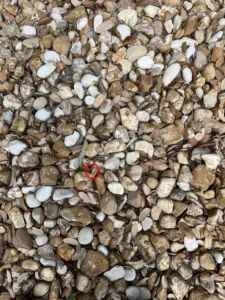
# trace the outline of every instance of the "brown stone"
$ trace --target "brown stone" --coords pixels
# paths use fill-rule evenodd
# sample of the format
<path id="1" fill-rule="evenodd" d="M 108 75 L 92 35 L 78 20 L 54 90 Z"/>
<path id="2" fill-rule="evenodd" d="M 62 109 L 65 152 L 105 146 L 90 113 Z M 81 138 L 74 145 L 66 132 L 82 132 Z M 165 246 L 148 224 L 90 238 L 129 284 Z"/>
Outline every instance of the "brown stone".
<path id="1" fill-rule="evenodd" d="M 138 83 L 139 81 L 138 90 L 141 93 L 147 93 L 149 92 L 151 87 L 152 87 L 152 77 L 150 76 L 145 75 L 141 75 L 139 78 Z"/>
<path id="2" fill-rule="evenodd" d="M 53 186 L 57 184 L 57 181 L 59 176 L 59 172 L 57 168 L 53 166 L 45 166 L 41 168 L 40 174 L 41 184 L 44 185 L 48 186 L 49 185 L 53 185 Z"/>
<path id="3" fill-rule="evenodd" d="M 51 35 L 49 34 L 42 37 L 42 43 L 45 48 L 50 49 L 52 46 L 53 40 L 54 42 L 54 37 Z"/>
<path id="4" fill-rule="evenodd" d="M 216 266 L 216 264 L 211 254 L 212 253 L 203 253 L 205 254 L 201 255 L 199 260 L 200 264 L 201 267 L 207 270 L 215 270 Z"/>
<path id="5" fill-rule="evenodd" d="M 92 221 L 92 218 L 91 213 L 88 208 L 84 207 L 68 207 L 70 208 L 65 208 L 60 210 L 60 215 L 65 219 L 69 221 L 72 221 L 77 222 L 85 226 L 89 225 Z"/>
<path id="6" fill-rule="evenodd" d="M 69 155 L 69 151 L 63 142 L 64 141 L 59 140 L 55 142 L 53 146 L 53 150 L 54 150 L 60 154 L 64 157 L 67 157 Z"/>
<path id="7" fill-rule="evenodd" d="M 10 184 L 11 178 L 11 172 L 10 170 L 6 170 L 4 171 L 0 171 L 0 183 L 2 183 L 8 185 Z"/>
<path id="8" fill-rule="evenodd" d="M 69 37 L 65 36 L 67 35 L 64 35 L 60 36 L 56 38 L 55 39 L 53 43 L 53 49 L 59 53 L 65 55 L 67 55 L 70 49 L 70 41 Z"/>
<path id="9" fill-rule="evenodd" d="M 13 90 L 13 84 L 9 82 L 2 82 L 4 83 L 0 83 L 0 92 L 9 92 Z"/>
<path id="10" fill-rule="evenodd" d="M 92 277 L 97 276 L 102 273 L 108 270 L 109 268 L 109 263 L 106 257 L 102 254 L 96 251 L 90 250 L 89 250 L 81 266 L 81 271 L 86 275 Z"/>
<path id="11" fill-rule="evenodd" d="M 11 130 L 19 133 L 23 133 L 25 130 L 27 125 L 27 121 L 22 117 L 18 117 L 14 118 L 11 128 Z"/>
<path id="12" fill-rule="evenodd" d="M 153 139 L 152 140 L 152 144 L 156 146 L 167 147 L 167 146 L 176 144 L 182 141 L 183 139 L 183 137 L 176 126 L 172 124 L 168 126 L 158 130 L 153 131 L 152 135 Z"/>
<path id="13" fill-rule="evenodd" d="M 204 165 L 200 164 L 192 171 L 193 179 L 191 183 L 191 185 L 197 188 L 203 190 L 201 191 L 206 191 L 213 183 L 215 179 L 215 174 Z"/>
<path id="14" fill-rule="evenodd" d="M 39 158 L 37 154 L 32 152 L 27 152 L 23 153 L 20 157 L 18 161 L 18 165 L 23 168 L 25 168 L 36 167 L 39 163 Z"/>
<path id="15" fill-rule="evenodd" d="M 122 90 L 123 92 L 122 87 L 120 81 L 116 81 L 112 83 L 108 91 L 112 98 L 113 97 L 114 97 L 118 95 L 122 95 Z"/>
<path id="16" fill-rule="evenodd" d="M 64 19 L 71 23 L 73 23 L 79 18 L 87 17 L 87 15 L 84 5 L 83 7 L 82 5 L 72 10 L 66 15 Z"/>
<path id="17" fill-rule="evenodd" d="M 57 162 L 57 158 L 53 155 L 48 153 L 44 153 L 42 156 L 42 165 L 46 166 L 54 164 Z"/>
<path id="18" fill-rule="evenodd" d="M 154 261 L 155 261 L 156 257 L 156 253 L 150 241 L 150 239 L 148 235 L 143 233 L 138 233 L 136 237 L 135 238 L 135 243 L 138 248 L 138 250 L 143 257 L 143 259 L 147 262 L 145 263 L 150 263 Z"/>
<path id="19" fill-rule="evenodd" d="M 57 255 L 61 256 L 59 257 L 66 261 L 69 261 L 72 257 L 75 252 L 75 249 L 71 246 L 67 244 L 64 243 L 60 245 L 57 249 Z"/>

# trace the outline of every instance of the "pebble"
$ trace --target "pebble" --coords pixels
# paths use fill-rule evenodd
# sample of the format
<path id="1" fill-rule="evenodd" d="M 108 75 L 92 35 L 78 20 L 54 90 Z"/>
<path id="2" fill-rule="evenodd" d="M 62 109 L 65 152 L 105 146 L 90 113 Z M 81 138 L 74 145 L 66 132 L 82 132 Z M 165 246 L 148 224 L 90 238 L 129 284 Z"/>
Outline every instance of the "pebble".
<path id="1" fill-rule="evenodd" d="M 98 77 L 91 74 L 87 74 L 83 76 L 81 80 L 81 82 L 83 86 L 84 87 L 86 88 L 92 85 L 95 85 L 98 81 Z"/>
<path id="2" fill-rule="evenodd" d="M 99 245 L 97 249 L 98 251 L 99 252 L 103 254 L 103 255 L 107 257 L 109 252 L 109 251 L 106 246 L 102 245 Z"/>
<path id="3" fill-rule="evenodd" d="M 152 157 L 154 152 L 154 148 L 152 144 L 148 142 L 144 141 L 139 141 L 135 143 L 135 149 L 136 151 L 140 151 L 141 153 L 141 151 L 147 154 L 150 159 Z"/>
<path id="4" fill-rule="evenodd" d="M 143 69 L 147 69 L 151 68 L 154 64 L 154 61 L 148 56 L 143 56 L 137 60 L 137 65 L 138 67 Z"/>
<path id="5" fill-rule="evenodd" d="M 10 210 L 9 215 L 9 217 L 13 224 L 15 228 L 24 228 L 25 226 L 25 224 L 22 212 L 21 211 L 18 207 L 14 207 Z"/>
<path id="6" fill-rule="evenodd" d="M 124 9 L 119 12 L 117 16 L 119 21 L 124 23 L 130 26 L 130 27 L 134 27 L 137 23 L 137 12 L 134 10 L 130 8 L 126 9 Z"/>
<path id="7" fill-rule="evenodd" d="M 38 201 L 43 202 L 47 201 L 51 196 L 53 189 L 51 186 L 42 186 L 36 193 L 36 197 Z"/>
<path id="8" fill-rule="evenodd" d="M 123 60 L 119 60 L 118 63 L 120 65 L 123 75 L 127 75 L 129 72 L 130 74 L 130 72 L 132 68 L 132 63 L 127 59 L 121 59 Z"/>
<path id="9" fill-rule="evenodd" d="M 139 122 L 136 116 L 127 108 L 122 108 L 121 110 L 120 108 L 120 113 L 122 125 L 129 130 L 137 131 Z"/>
<path id="10" fill-rule="evenodd" d="M 83 86 L 80 82 L 76 82 L 74 85 L 74 90 L 76 95 L 81 99 L 85 98 L 84 97 L 85 93 Z"/>
<path id="11" fill-rule="evenodd" d="M 129 26 L 122 24 L 121 24 L 117 26 L 116 30 L 117 34 L 122 41 L 124 41 L 127 37 L 131 35 L 131 30 Z"/>
<path id="12" fill-rule="evenodd" d="M 89 225 L 92 221 L 92 217 L 90 211 L 85 207 L 81 207 L 73 206 L 73 207 L 61 209 L 60 211 L 60 215 L 65 219 L 68 221 L 72 221 L 81 223 L 84 227 L 85 226 Z M 61 200 L 65 197 L 60 193 L 60 197 L 57 197 L 57 199 Z M 72 196 L 68 195 L 69 196 L 71 196 L 67 198 L 69 198 Z M 54 198 L 53 199 L 54 201 Z"/>
<path id="13" fill-rule="evenodd" d="M 80 133 L 76 131 L 74 131 L 73 134 L 69 135 L 65 137 L 65 145 L 68 147 L 73 147 L 75 144 L 76 146 L 76 144 L 80 137 Z"/>
<path id="14" fill-rule="evenodd" d="M 130 267 L 125 267 L 124 270 L 125 268 L 125 273 L 123 278 L 127 281 L 132 281 L 134 280 L 136 276 L 136 272 L 134 268 Z"/>
<path id="15" fill-rule="evenodd" d="M 38 97 L 38 98 L 34 100 L 33 104 L 33 108 L 36 110 L 38 110 L 42 109 L 46 106 L 48 102 L 46 98 L 42 97 Z"/>
<path id="16" fill-rule="evenodd" d="M 21 32 L 23 35 L 34 36 L 36 35 L 36 31 L 35 27 L 27 25 L 26 25 L 22 27 L 22 32 Z"/>
<path id="17" fill-rule="evenodd" d="M 176 63 L 170 65 L 169 66 L 166 70 L 163 76 L 163 84 L 166 86 L 168 86 L 178 75 L 181 69 L 181 68 L 180 64 Z"/>
<path id="18" fill-rule="evenodd" d="M 40 44 L 40 39 L 36 37 L 32 38 L 30 38 L 23 40 L 23 45 L 28 48 L 38 48 Z"/>
<path id="19" fill-rule="evenodd" d="M 147 16 L 151 17 L 149 18 L 153 18 L 158 14 L 159 8 L 159 7 L 152 5 L 147 5 L 144 9 L 145 12 Z"/>
<path id="20" fill-rule="evenodd" d="M 41 109 L 40 109 L 35 113 L 35 117 L 40 121 L 44 122 L 49 119 L 51 115 L 51 111 L 49 109 L 43 108 Z"/>
<path id="21" fill-rule="evenodd" d="M 195 237 L 191 238 L 193 239 L 187 237 L 186 235 L 184 238 L 184 245 L 187 250 L 191 252 L 196 251 L 194 250 L 198 249 L 198 244 Z"/>
<path id="22" fill-rule="evenodd" d="M 147 300 L 151 299 L 151 293 L 148 288 L 144 287 L 139 287 L 140 294 L 138 300 Z"/>
<path id="23" fill-rule="evenodd" d="M 88 105 L 93 105 L 95 101 L 95 97 L 90 96 L 86 96 L 84 102 L 85 100 L 85 104 Z"/>
<path id="24" fill-rule="evenodd" d="M 34 195 L 35 194 L 29 194 L 25 199 L 26 205 L 30 208 L 36 208 L 40 206 L 41 206 L 41 202 L 36 199 Z"/>
<path id="25" fill-rule="evenodd" d="M 40 265 L 37 261 L 31 259 L 27 259 L 23 261 L 22 264 L 22 268 L 26 269 L 27 270 L 34 271 L 38 270 L 38 269 Z"/>
<path id="26" fill-rule="evenodd" d="M 96 32 L 98 26 L 102 24 L 103 22 L 103 16 L 99 14 L 95 16 L 94 19 L 94 31 Z"/>
<path id="27" fill-rule="evenodd" d="M 182 70 L 182 74 L 183 78 L 186 83 L 190 83 L 192 80 L 192 72 L 190 68 L 187 67 Z"/>
<path id="28" fill-rule="evenodd" d="M 77 21 L 77 28 L 78 30 L 82 30 L 88 23 L 88 19 L 85 17 L 81 18 L 80 17 Z"/>
<path id="29" fill-rule="evenodd" d="M 56 189 L 53 194 L 53 199 L 54 201 L 58 201 L 73 197 L 74 195 L 74 193 L 69 189 L 65 189 L 61 188 L 63 189 Z"/>
<path id="30" fill-rule="evenodd" d="M 156 192 L 159 198 L 165 198 L 169 196 L 173 189 L 176 183 L 176 180 L 173 178 L 161 178 L 156 190 Z"/>
<path id="31" fill-rule="evenodd" d="M 24 142 L 17 140 L 16 140 L 9 142 L 10 143 L 6 146 L 3 146 L 4 149 L 9 152 L 13 155 L 18 155 L 24 150 L 27 148 L 27 144 L 23 143 Z"/>
<path id="32" fill-rule="evenodd" d="M 142 221 L 141 225 L 142 224 L 143 231 L 147 231 L 148 230 L 152 227 L 153 223 L 152 219 L 148 217 L 147 217 Z"/>
<path id="33" fill-rule="evenodd" d="M 127 299 L 131 300 L 135 300 L 139 298 L 140 294 L 140 291 L 138 287 L 134 286 L 129 286 L 126 290 L 126 295 Z"/>
<path id="34" fill-rule="evenodd" d="M 38 246 L 42 246 L 48 242 L 48 238 L 47 235 L 43 235 L 41 236 L 37 236 L 35 239 L 35 241 Z"/>
<path id="35" fill-rule="evenodd" d="M 203 101 L 205 108 L 210 109 L 210 108 L 214 108 L 217 103 L 217 100 L 218 94 L 216 90 L 213 89 L 208 92 L 208 93 L 204 95 Z"/>
<path id="36" fill-rule="evenodd" d="M 111 281 L 115 281 L 120 279 L 124 277 L 125 273 L 125 269 L 121 266 L 116 266 L 112 268 L 108 271 L 104 273 L 104 276 L 108 278 Z"/>
<path id="37" fill-rule="evenodd" d="M 56 67 L 55 65 L 51 63 L 48 63 L 42 66 L 38 69 L 37 74 L 40 78 L 44 78 L 42 79 L 49 77 L 49 75 L 50 75 L 55 71 Z"/>
<path id="38" fill-rule="evenodd" d="M 218 166 L 220 164 L 221 160 L 220 156 L 216 154 L 204 154 L 201 156 L 205 163 L 207 167 L 211 170 L 215 170 Z"/>
<path id="39" fill-rule="evenodd" d="M 82 228 L 79 232 L 78 237 L 78 242 L 82 245 L 86 245 L 91 243 L 93 239 L 94 233 L 93 235 L 93 230 L 89 227 L 84 227 L 86 228 Z"/>
<path id="40" fill-rule="evenodd" d="M 59 54 L 55 51 L 47 51 L 46 53 L 45 51 L 44 58 L 45 64 L 50 63 L 57 62 L 61 60 Z"/>
<path id="41" fill-rule="evenodd" d="M 44 282 L 39 282 L 35 285 L 34 290 L 33 292 L 35 297 L 41 297 L 45 296 L 48 292 L 50 288 L 50 285 Z"/>
<path id="42" fill-rule="evenodd" d="M 124 191 L 124 186 L 123 188 L 122 184 L 115 182 L 110 183 L 108 184 L 108 188 L 111 193 L 119 195 L 123 195 Z"/>
<path id="43" fill-rule="evenodd" d="M 147 54 L 147 50 L 145 46 L 139 45 L 134 45 L 136 46 L 132 46 L 127 49 L 126 57 L 129 61 L 133 63 L 133 62 L 137 60 L 141 57 L 146 55 Z"/>
<path id="44" fill-rule="evenodd" d="M 12 94 L 7 94 L 9 95 L 4 96 L 3 104 L 5 108 L 9 108 L 9 109 L 13 107 L 16 110 L 18 110 L 22 105 L 21 101 Z"/>
<path id="45" fill-rule="evenodd" d="M 86 275 L 91 277 L 96 276 L 108 270 L 109 268 L 109 263 L 106 257 L 102 254 L 96 251 L 90 250 L 87 253 L 87 254 L 82 263 L 81 267 L 81 271 Z M 121 279 L 123 277 L 122 275 Z"/>
<path id="46" fill-rule="evenodd" d="M 59 36 L 54 39 L 53 45 L 53 49 L 57 52 L 61 54 L 66 55 L 69 53 L 70 47 L 70 41 L 69 37 L 65 36 L 67 35 L 61 35 L 63 36 Z"/>

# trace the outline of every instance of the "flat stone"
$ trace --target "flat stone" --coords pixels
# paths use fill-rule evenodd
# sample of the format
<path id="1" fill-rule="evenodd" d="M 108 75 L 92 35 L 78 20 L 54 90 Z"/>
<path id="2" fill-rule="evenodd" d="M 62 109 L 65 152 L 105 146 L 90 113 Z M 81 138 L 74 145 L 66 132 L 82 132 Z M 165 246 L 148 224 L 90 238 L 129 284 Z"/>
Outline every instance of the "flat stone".
<path id="1" fill-rule="evenodd" d="M 156 192 L 159 198 L 165 198 L 169 196 L 174 187 L 176 183 L 176 180 L 173 178 L 161 178 L 156 190 Z"/>
<path id="2" fill-rule="evenodd" d="M 171 289 L 177 300 L 182 300 L 184 298 L 188 291 L 189 286 L 187 282 L 182 279 L 178 274 L 174 272 L 175 273 L 170 274 L 170 282 L 169 284 Z"/>
<path id="3" fill-rule="evenodd" d="M 9 217 L 13 224 L 15 228 L 23 228 L 25 227 L 25 223 L 22 212 L 20 210 L 18 207 L 15 207 L 11 209 L 9 213 Z"/>
<path id="4" fill-rule="evenodd" d="M 38 201 L 43 202 L 47 201 L 50 197 L 52 193 L 53 188 L 50 186 L 42 186 L 36 193 L 36 197 Z"/>
<path id="5" fill-rule="evenodd" d="M 72 221 L 80 223 L 84 226 L 85 226 L 89 225 L 92 221 L 92 218 L 91 213 L 89 209 L 85 207 L 68 207 L 70 208 L 65 208 L 60 210 L 60 215 L 65 219 L 68 221 Z"/>
<path id="6" fill-rule="evenodd" d="M 205 166 L 200 164 L 192 171 L 193 179 L 191 183 L 191 185 L 197 188 L 199 188 L 203 191 L 205 191 L 210 187 L 208 186 L 212 185 L 215 179 L 215 174 Z"/>
<path id="7" fill-rule="evenodd" d="M 111 282 L 112 281 L 118 280 L 124 277 L 125 273 L 125 269 L 121 266 L 116 266 L 114 267 L 108 271 L 104 273 L 104 276 L 108 278 Z"/>
<path id="8" fill-rule="evenodd" d="M 53 199 L 54 201 L 58 201 L 73 197 L 74 195 L 74 193 L 69 189 L 56 189 L 53 194 Z"/>
<path id="9" fill-rule="evenodd" d="M 68 36 L 64 35 L 61 36 L 57 37 L 56 37 L 53 43 L 53 49 L 57 52 L 64 55 L 67 55 L 70 49 L 70 40 Z"/>
<path id="10" fill-rule="evenodd" d="M 137 45 L 129 47 L 126 54 L 126 58 L 131 62 L 133 63 L 135 61 L 141 57 L 146 55 L 147 54 L 147 50 L 145 46 Z"/>
<path id="11" fill-rule="evenodd" d="M 97 276 L 106 271 L 109 269 L 109 263 L 106 257 L 102 254 L 98 252 L 91 250 L 90 249 L 87 253 L 87 254 L 82 263 L 81 267 L 81 271 L 86 275 L 90 277 L 94 277 Z"/>
<path id="12" fill-rule="evenodd" d="M 49 77 L 52 73 L 53 72 L 55 71 L 56 67 L 54 64 L 50 63 L 46 63 L 46 64 L 42 66 L 38 69 L 37 74 L 40 78 L 45 78 Z"/>

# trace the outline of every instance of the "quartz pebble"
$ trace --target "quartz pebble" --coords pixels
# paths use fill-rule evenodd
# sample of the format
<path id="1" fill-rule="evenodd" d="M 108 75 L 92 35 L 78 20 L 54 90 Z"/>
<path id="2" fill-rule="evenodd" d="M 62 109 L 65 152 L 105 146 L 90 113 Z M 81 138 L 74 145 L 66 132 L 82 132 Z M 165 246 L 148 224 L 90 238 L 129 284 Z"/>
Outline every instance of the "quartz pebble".
<path id="1" fill-rule="evenodd" d="M 163 76 L 163 82 L 165 86 L 168 86 L 178 75 L 181 69 L 181 66 L 177 63 L 176 63 L 169 65 L 169 66 L 166 70 Z"/>
<path id="2" fill-rule="evenodd" d="M 113 281 L 118 280 L 124 277 L 125 273 L 125 269 L 121 266 L 116 266 L 114 267 L 108 271 L 104 273 L 104 276 L 108 278 L 109 280 Z"/>
<path id="3" fill-rule="evenodd" d="M 85 245 L 90 244 L 93 239 L 93 230 L 91 228 L 87 227 L 86 227 L 84 228 L 83 228 L 79 231 L 78 240 L 81 245 Z"/>
<path id="4" fill-rule="evenodd" d="M 54 64 L 50 63 L 46 63 L 46 64 L 42 66 L 38 69 L 37 74 L 40 78 L 47 78 L 50 74 L 51 76 L 52 72 L 56 69 L 56 66 Z"/>

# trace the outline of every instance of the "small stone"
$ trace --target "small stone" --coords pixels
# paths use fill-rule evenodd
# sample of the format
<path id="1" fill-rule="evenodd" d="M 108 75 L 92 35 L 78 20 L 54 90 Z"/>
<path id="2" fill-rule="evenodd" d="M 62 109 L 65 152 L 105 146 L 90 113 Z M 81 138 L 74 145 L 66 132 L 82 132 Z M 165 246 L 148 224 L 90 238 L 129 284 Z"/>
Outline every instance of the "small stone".
<path id="1" fill-rule="evenodd" d="M 79 232 L 78 236 L 78 240 L 81 245 L 87 245 L 91 243 L 93 239 L 93 230 L 89 227 L 84 227 L 86 228 L 82 228 Z"/>
<path id="2" fill-rule="evenodd" d="M 218 166 L 220 164 L 221 160 L 220 156 L 216 154 L 204 154 L 201 156 L 205 163 L 208 169 L 209 168 L 211 170 L 215 170 Z"/>
<path id="3" fill-rule="evenodd" d="M 123 195 L 124 191 L 124 189 L 122 185 L 123 184 L 121 184 L 117 182 L 113 182 L 108 184 L 108 188 L 111 193 L 119 195 Z"/>
<path id="4" fill-rule="evenodd" d="M 176 226 L 176 218 L 174 216 L 170 215 L 168 215 L 164 214 L 161 218 L 160 220 L 160 224 L 163 228 L 170 229 L 175 228 Z"/>
<path id="5" fill-rule="evenodd" d="M 65 189 L 61 188 L 63 189 L 56 189 L 53 194 L 53 199 L 54 201 L 58 201 L 73 197 L 74 195 L 74 193 L 69 189 Z"/>
<path id="6" fill-rule="evenodd" d="M 129 47 L 126 54 L 126 58 L 131 62 L 133 63 L 135 61 L 141 57 L 146 55 L 147 54 L 147 50 L 146 47 L 140 45 L 137 45 Z"/>
<path id="7" fill-rule="evenodd" d="M 151 218 L 147 217 L 142 221 L 141 225 L 142 224 L 143 231 L 146 231 L 150 229 L 153 224 L 153 222 Z"/>
<path id="8" fill-rule="evenodd" d="M 4 97 L 3 103 L 4 107 L 9 108 L 15 108 L 13 109 L 18 110 L 22 105 L 21 101 L 12 94 L 9 94 L 5 96 Z"/>
<path id="9" fill-rule="evenodd" d="M 153 137 L 152 144 L 156 146 L 164 147 L 164 148 L 170 145 L 173 145 L 178 143 L 183 140 L 183 137 L 176 126 L 172 124 L 168 126 L 167 126 L 162 129 L 161 128 L 158 132 L 158 135 Z"/>
<path id="10" fill-rule="evenodd" d="M 41 279 L 48 282 L 52 282 L 54 280 L 55 276 L 55 270 L 51 267 L 47 267 L 43 268 L 40 274 Z"/>
<path id="11" fill-rule="evenodd" d="M 63 36 L 56 37 L 53 43 L 53 49 L 57 52 L 64 55 L 67 55 L 70 49 L 70 41 L 69 37 L 65 36 L 67 35 L 61 35 Z"/>
<path id="12" fill-rule="evenodd" d="M 122 108 L 121 110 L 120 108 L 120 113 L 122 125 L 128 129 L 128 130 L 132 130 L 137 131 L 138 127 L 138 121 L 137 117 L 133 114 L 131 112 L 128 108 Z"/>
<path id="13" fill-rule="evenodd" d="M 40 78 L 45 78 L 49 77 L 50 73 L 51 75 L 52 73 L 56 68 L 56 66 L 51 63 L 48 63 L 42 66 L 38 69 L 37 74 Z"/>
<path id="14" fill-rule="evenodd" d="M 125 273 L 125 271 L 123 267 L 121 266 L 116 266 L 114 267 L 108 271 L 104 273 L 104 276 L 108 278 L 111 282 L 112 281 L 118 280 L 124 277 Z"/>
<path id="15" fill-rule="evenodd" d="M 212 185 L 215 179 L 215 174 L 205 166 L 200 164 L 192 171 L 193 179 L 191 183 L 191 184 L 197 188 L 199 188 L 203 191 L 205 191 L 210 187 L 208 186 Z"/>
<path id="16" fill-rule="evenodd" d="M 23 153 L 20 157 L 18 161 L 18 165 L 23 168 L 25 168 L 36 167 L 39 163 L 39 158 L 37 154 L 32 152 L 27 152 Z"/>
<path id="17" fill-rule="evenodd" d="M 102 24 L 103 22 L 103 16 L 99 14 L 95 16 L 94 19 L 94 31 L 96 32 L 98 26 Z"/>
<path id="18" fill-rule="evenodd" d="M 48 292 L 50 288 L 50 285 L 44 282 L 39 282 L 35 285 L 34 290 L 33 292 L 35 297 L 41 297 L 45 296 Z"/>
<path id="19" fill-rule="evenodd" d="M 117 209 L 117 203 L 114 195 L 108 192 L 106 192 L 100 199 L 100 207 L 101 211 L 108 215 L 114 215 L 116 213 Z"/>
<path id="20" fill-rule="evenodd" d="M 25 227 L 25 223 L 24 220 L 23 215 L 18 207 L 15 207 L 11 209 L 9 213 L 9 217 L 13 224 L 15 228 L 23 228 Z"/>
<path id="21" fill-rule="evenodd" d="M 47 99 L 43 97 L 38 97 L 40 98 L 35 99 L 33 103 L 33 107 L 35 110 L 39 110 L 44 108 L 47 104 L 48 103 Z"/>
<path id="22" fill-rule="evenodd" d="M 137 23 L 137 12 L 134 10 L 130 8 L 126 9 L 124 9 L 119 12 L 117 16 L 119 21 L 122 22 L 123 22 L 131 27 L 134 27 Z"/>
<path id="23" fill-rule="evenodd" d="M 145 12 L 147 16 L 151 17 L 149 18 L 153 18 L 158 14 L 159 8 L 159 7 L 151 5 L 147 5 L 144 9 Z"/>
<path id="24" fill-rule="evenodd" d="M 166 252 L 159 254 L 157 257 L 156 262 L 156 266 L 158 270 L 163 271 L 168 270 L 170 266 L 170 258 L 167 252 Z"/>
<path id="25" fill-rule="evenodd" d="M 182 279 L 178 274 L 174 272 L 175 273 L 170 274 L 170 278 L 171 280 L 170 285 L 171 289 L 177 300 L 182 300 L 187 293 L 188 291 L 189 286 L 187 282 Z"/>
<path id="26" fill-rule="evenodd" d="M 80 82 L 76 82 L 74 85 L 75 94 L 81 99 L 83 99 L 85 94 L 85 92 L 83 88 L 83 86 Z"/>
<path id="27" fill-rule="evenodd" d="M 123 278 L 127 281 L 132 281 L 134 280 L 136 276 L 136 272 L 134 268 L 130 267 L 126 267 L 124 268 L 125 270 L 125 274 Z"/>
<path id="28" fill-rule="evenodd" d="M 127 37 L 131 35 L 131 30 L 129 26 L 122 24 L 121 24 L 117 26 L 116 31 L 117 34 L 122 41 L 124 41 Z"/>
<path id="29" fill-rule="evenodd" d="M 135 143 L 135 150 L 138 151 L 142 152 L 148 155 L 148 156 L 150 159 L 153 155 L 154 151 L 153 145 L 151 143 L 144 141 L 139 141 Z"/>
<path id="30" fill-rule="evenodd" d="M 127 299 L 132 300 L 134 300 L 139 299 L 140 293 L 140 291 L 138 287 L 133 286 L 129 286 L 126 290 L 126 295 Z"/>
<path id="31" fill-rule="evenodd" d="M 23 268 L 30 271 L 34 271 L 38 270 L 38 269 L 40 265 L 39 263 L 34 260 L 30 259 L 27 259 L 23 261 L 22 264 L 22 268 Z"/>
<path id="32" fill-rule="evenodd" d="M 216 266 L 216 264 L 211 253 L 205 253 L 201 255 L 199 259 L 200 265 L 203 268 L 207 270 L 215 270 Z"/>
<path id="33" fill-rule="evenodd" d="M 86 88 L 92 85 L 95 85 L 98 81 L 98 77 L 91 74 L 87 74 L 83 76 L 81 82 L 83 86 L 84 87 Z"/>
<path id="34" fill-rule="evenodd" d="M 40 175 L 41 184 L 45 186 L 52 186 L 56 185 L 59 177 L 59 172 L 57 168 L 53 166 L 44 166 L 41 168 Z"/>
<path id="35" fill-rule="evenodd" d="M 36 199 L 33 194 L 30 194 L 26 197 L 25 202 L 26 200 L 26 205 L 30 208 L 36 208 L 40 206 L 41 206 L 41 202 Z"/>
<path id="36" fill-rule="evenodd" d="M 90 250 L 87 253 L 87 254 L 82 263 L 81 267 L 81 271 L 86 275 L 90 277 L 95 277 L 109 269 L 109 263 L 106 257 L 102 254 L 96 251 Z"/>
<path id="37" fill-rule="evenodd" d="M 53 40 L 54 42 L 54 37 L 52 35 L 48 34 L 49 35 L 45 35 L 41 38 L 43 39 L 41 40 L 44 47 L 48 49 L 50 49 L 52 46 Z"/>
<path id="38" fill-rule="evenodd" d="M 123 74 L 124 75 L 126 75 L 131 71 L 132 67 L 132 63 L 127 59 L 122 59 L 118 61 L 118 63 Z"/>
<path id="39" fill-rule="evenodd" d="M 158 186 L 157 187 L 156 192 L 159 198 L 165 198 L 169 196 L 174 187 L 176 183 L 176 180 L 173 178 L 161 178 L 161 179 Z"/>
<path id="40" fill-rule="evenodd" d="M 186 83 L 190 83 L 192 80 L 192 76 L 193 78 L 192 72 L 190 68 L 187 67 L 182 70 L 182 74 L 183 78 Z"/>
<path id="41" fill-rule="evenodd" d="M 126 147 L 126 145 L 122 140 L 118 139 L 114 140 L 111 140 L 113 141 L 109 142 L 106 144 L 104 149 L 105 153 L 114 153 L 124 151 Z"/>
<path id="42" fill-rule="evenodd" d="M 79 132 L 75 131 L 74 130 L 73 134 L 69 135 L 65 137 L 65 145 L 68 147 L 72 147 L 76 144 L 80 137 L 80 136 Z"/>
<path id="43" fill-rule="evenodd" d="M 40 44 L 40 39 L 36 37 L 32 38 L 30 38 L 23 40 L 23 45 L 28 48 L 38 48 Z"/>
<path id="44" fill-rule="evenodd" d="M 90 212 L 88 208 L 84 207 L 72 207 L 68 208 L 65 208 L 60 210 L 60 215 L 66 220 L 71 222 L 72 221 L 80 223 L 84 226 L 85 226 L 89 225 L 92 221 L 92 217 Z"/>
<path id="45" fill-rule="evenodd" d="M 186 235 L 184 238 L 184 245 L 187 250 L 191 252 L 196 250 L 197 248 L 198 250 L 198 244 L 195 237 L 191 238 L 193 239 L 187 237 Z"/>
<path id="46" fill-rule="evenodd" d="M 168 199 L 160 199 L 157 201 L 157 205 L 160 209 L 161 208 L 162 211 L 168 214 L 171 214 L 173 210 L 173 205 L 174 205 L 172 200 Z"/>
<path id="47" fill-rule="evenodd" d="M 204 101 L 204 106 L 209 109 L 215 107 L 215 106 L 217 102 L 217 94 L 218 94 L 216 90 L 213 89 L 211 90 L 206 94 L 204 96 L 203 103 Z"/>
<path id="48" fill-rule="evenodd" d="M 148 56 L 143 56 L 137 60 L 137 66 L 142 69 L 148 69 L 152 67 L 154 63 L 154 61 Z"/>
<path id="49" fill-rule="evenodd" d="M 69 261 L 72 257 L 75 252 L 75 249 L 71 246 L 67 244 L 64 243 L 60 245 L 59 246 L 57 249 L 57 255 L 59 255 L 59 257 L 66 261 Z"/>
<path id="50" fill-rule="evenodd" d="M 181 68 L 180 64 L 176 63 L 170 65 L 169 66 L 166 70 L 163 76 L 163 84 L 166 86 L 168 86 L 178 75 L 181 69 Z"/>
<path id="51" fill-rule="evenodd" d="M 41 202 L 43 202 L 47 201 L 50 197 L 52 193 L 53 188 L 50 186 L 43 186 L 37 191 L 36 196 L 37 200 Z"/>
<path id="52" fill-rule="evenodd" d="M 27 25 L 26 25 L 22 27 L 22 32 L 20 32 L 24 35 L 30 36 L 34 36 L 36 35 L 36 31 L 35 27 Z"/>

